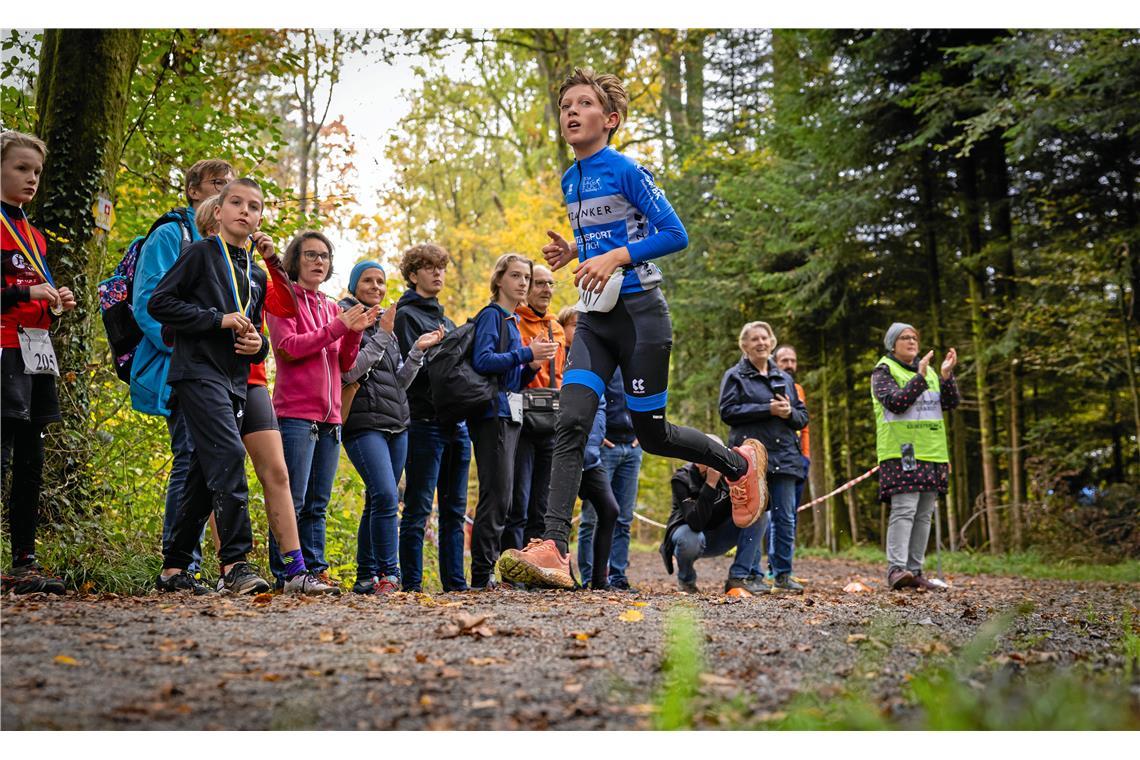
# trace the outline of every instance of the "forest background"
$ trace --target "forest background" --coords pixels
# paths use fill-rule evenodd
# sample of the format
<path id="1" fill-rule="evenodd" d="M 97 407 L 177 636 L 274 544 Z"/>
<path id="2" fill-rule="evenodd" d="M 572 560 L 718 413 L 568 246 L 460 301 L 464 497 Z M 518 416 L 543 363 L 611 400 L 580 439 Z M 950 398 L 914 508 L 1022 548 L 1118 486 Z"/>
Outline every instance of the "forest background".
<path id="1" fill-rule="evenodd" d="M 1140 558 L 1140 417 L 1137 289 L 1140 284 L 1140 30 L 1018 30 L 508 29 L 407 31 L 151 29 L 8 31 L 3 41 L 2 125 L 44 135 L 51 151 L 32 217 L 49 234 L 49 258 L 59 282 L 74 283 L 82 306 L 57 328 L 66 422 L 50 429 L 42 554 L 77 585 L 119 590 L 144 589 L 156 568 L 169 450 L 164 421 L 132 412 L 126 387 L 115 378 L 96 308 L 95 284 L 113 269 L 124 246 L 166 209 L 182 203 L 182 168 L 203 157 L 224 157 L 265 185 L 270 204 L 264 225 L 281 247 L 302 227 L 337 230 L 353 259 L 378 257 L 388 265 L 390 303 L 403 288 L 394 265 L 407 245 L 432 239 L 451 250 L 445 308 L 459 323 L 485 302 L 490 264 L 505 251 L 538 257 L 547 229 L 567 231 L 557 180 L 573 158 L 557 129 L 556 88 L 574 65 L 621 74 L 631 93 L 630 118 L 613 143 L 651 169 L 689 230 L 690 246 L 662 262 L 674 325 L 671 418 L 724 434 L 716 406 L 721 374 L 740 357 L 735 338 L 742 323 L 763 318 L 797 351 L 811 418 L 811 494 L 822 494 L 875 465 L 869 375 L 891 321 L 911 322 L 939 356 L 956 346 L 963 403 L 949 418 L 953 488 L 939 519 L 949 547 L 996 553 L 1027 550 L 1084 561 Z M 361 197 L 355 142 L 371 125 L 349 123 L 327 107 L 350 55 L 411 62 L 416 83 L 403 94 L 409 109 L 389 136 L 384 154 L 396 171 L 375 196 Z M 886 514 L 870 481 L 800 515 L 799 542 L 835 551 L 882 542 Z M 363 487 L 344 458 L 329 511 L 329 551 L 335 573 L 350 579 Z M 638 511 L 661 522 L 669 513 L 668 476 L 678 462 L 646 457 Z M 106 234 L 95 227 L 91 208 L 99 194 L 113 200 L 116 220 Z M 259 557 L 264 561 L 262 494 L 250 469 Z M 560 272 L 555 307 L 574 301 L 571 275 Z M 658 529 L 638 524 L 638 540 L 655 544 Z"/>

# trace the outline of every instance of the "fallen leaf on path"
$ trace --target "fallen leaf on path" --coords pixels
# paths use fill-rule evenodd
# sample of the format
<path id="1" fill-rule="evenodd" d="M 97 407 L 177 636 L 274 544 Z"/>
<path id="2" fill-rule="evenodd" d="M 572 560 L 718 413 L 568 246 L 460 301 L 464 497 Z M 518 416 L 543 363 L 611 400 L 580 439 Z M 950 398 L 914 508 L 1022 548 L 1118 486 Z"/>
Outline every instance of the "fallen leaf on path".
<path id="1" fill-rule="evenodd" d="M 595 628 L 591 630 L 585 630 L 571 631 L 567 634 L 569 638 L 575 639 L 579 641 L 585 641 L 598 635 L 602 629 L 598 628 Z"/>
<path id="2" fill-rule="evenodd" d="M 632 606 L 637 607 L 644 607 L 649 606 L 647 602 L 640 601 L 636 601 L 631 603 Z"/>
<path id="3" fill-rule="evenodd" d="M 844 587 L 844 592 L 849 594 L 856 593 L 862 593 L 871 592 L 872 590 L 869 586 L 859 581 L 853 581 Z"/>
<path id="4" fill-rule="evenodd" d="M 641 622 L 644 618 L 643 613 L 635 609 L 631 609 L 621 613 L 618 617 L 618 619 L 624 622 Z"/>
<path id="5" fill-rule="evenodd" d="M 467 662 L 471 665 L 479 667 L 492 665 L 500 663 L 498 659 L 491 657 L 470 657 Z"/>
<path id="6" fill-rule="evenodd" d="M 699 677 L 700 682 L 705 685 L 719 687 L 735 687 L 737 684 L 736 680 L 727 677 L 709 673 L 701 673 Z"/>
<path id="7" fill-rule="evenodd" d="M 438 633 L 441 638 L 454 638 L 460 635 L 476 636 L 485 638 L 495 635 L 495 630 L 485 622 L 492 616 L 487 614 L 477 615 L 460 612 L 455 615 L 452 623 L 445 624 L 440 627 Z"/>
<path id="8" fill-rule="evenodd" d="M 57 664 L 61 664 L 65 665 L 76 666 L 80 663 L 74 658 L 70 656 L 64 655 L 56 655 L 53 659 Z"/>
<path id="9" fill-rule="evenodd" d="M 476 700 L 471 703 L 471 709 L 475 710 L 495 708 L 499 706 L 499 702 L 494 699 L 485 699 L 483 700 Z"/>
<path id="10" fill-rule="evenodd" d="M 261 593 L 254 596 L 251 601 L 256 605 L 265 605 L 271 603 L 274 597 L 273 593 Z"/>
<path id="11" fill-rule="evenodd" d="M 581 692 L 583 688 L 583 684 L 579 683 L 569 683 L 564 685 L 563 690 L 568 693 L 575 694 Z"/>
<path id="12" fill-rule="evenodd" d="M 398 654 L 403 651 L 403 647 L 392 645 L 381 647 L 373 647 L 368 650 L 371 652 L 377 654 Z"/>
<path id="13" fill-rule="evenodd" d="M 283 675 L 279 673 L 267 673 L 262 676 L 262 681 L 273 682 L 280 681 L 283 677 Z"/>
<path id="14" fill-rule="evenodd" d="M 865 634 L 851 634 L 846 638 L 846 642 L 849 644 L 861 643 L 869 640 L 869 637 Z"/>

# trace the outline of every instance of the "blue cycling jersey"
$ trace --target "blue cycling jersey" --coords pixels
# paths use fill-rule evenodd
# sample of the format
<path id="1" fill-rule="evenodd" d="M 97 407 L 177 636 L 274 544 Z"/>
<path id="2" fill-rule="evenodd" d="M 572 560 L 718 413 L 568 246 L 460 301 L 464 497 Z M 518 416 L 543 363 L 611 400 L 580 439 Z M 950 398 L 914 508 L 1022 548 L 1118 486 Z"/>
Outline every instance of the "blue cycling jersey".
<path id="1" fill-rule="evenodd" d="M 662 280 L 661 270 L 650 260 L 684 249 L 688 243 L 687 232 L 662 191 L 654 184 L 652 174 L 608 145 L 591 156 L 578 161 L 564 173 L 562 184 L 570 224 L 575 237 L 580 261 L 623 246 L 627 247 L 633 264 L 625 269 L 622 294 L 645 291 L 657 286 Z"/>

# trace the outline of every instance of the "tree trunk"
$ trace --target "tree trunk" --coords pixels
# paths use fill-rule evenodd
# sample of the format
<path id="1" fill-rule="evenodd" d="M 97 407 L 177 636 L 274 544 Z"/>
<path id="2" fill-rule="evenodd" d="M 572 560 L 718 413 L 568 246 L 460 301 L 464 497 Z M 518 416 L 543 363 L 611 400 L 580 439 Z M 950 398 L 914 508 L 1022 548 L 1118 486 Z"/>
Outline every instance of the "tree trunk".
<path id="1" fill-rule="evenodd" d="M 687 125 L 687 136 L 690 143 L 703 137 L 704 115 L 703 105 L 705 88 L 704 69 L 706 58 L 704 48 L 709 33 L 704 30 L 691 30 L 686 31 L 682 58 L 684 66 L 685 96 L 685 113 Z"/>
<path id="2" fill-rule="evenodd" d="M 1002 549 L 999 519 L 996 502 L 999 485 L 994 454 L 993 425 L 989 383 L 986 326 L 986 316 L 983 309 L 986 266 L 982 258 L 981 227 L 978 197 L 976 168 L 972 157 L 966 156 L 960 163 L 960 177 L 962 185 L 963 216 L 968 250 L 965 265 L 967 276 L 972 336 L 976 367 L 975 376 L 978 398 L 983 484 L 983 504 L 986 514 L 991 552 L 1000 553 Z"/>
<path id="3" fill-rule="evenodd" d="M 89 385 L 94 374 L 88 367 L 93 359 L 93 330 L 98 313 L 96 283 L 103 273 L 107 241 L 105 232 L 95 227 L 92 208 L 101 194 L 113 199 L 123 140 L 130 81 L 141 51 L 142 31 L 121 29 L 46 29 L 43 36 L 37 96 L 38 132 L 49 148 L 33 219 L 47 233 L 48 258 L 56 283 L 72 288 L 79 306 L 58 321 L 53 338 L 62 376 L 58 385 L 63 424 L 49 427 L 47 482 L 53 484 L 51 502 L 58 511 L 88 505 L 93 481 L 89 468 L 94 436 L 88 425 Z"/>
<path id="4" fill-rule="evenodd" d="M 824 450 L 823 436 L 814 432 L 824 430 L 819 421 L 820 417 L 816 416 L 811 424 L 812 432 L 809 437 L 810 456 L 812 464 L 809 473 L 810 499 L 814 500 L 827 493 L 827 479 L 825 473 L 827 456 Z M 827 513 L 824 505 L 817 505 L 812 508 L 813 546 L 827 545 L 827 527 L 825 523 Z M 828 392 L 825 387 L 812 396 L 813 408 L 826 414 Z M 816 401 L 820 402 L 821 406 L 813 406 Z"/>
<path id="5" fill-rule="evenodd" d="M 1021 447 L 1021 392 L 1019 354 L 1019 310 L 1017 300 L 1016 268 L 1007 164 L 1004 144 L 1000 136 L 992 136 L 983 145 L 986 164 L 986 187 L 994 240 L 999 253 L 1000 275 L 997 279 L 997 294 L 1006 319 L 1010 361 L 1007 374 L 1009 383 L 1009 411 L 1008 415 L 1010 494 L 1010 517 L 1014 550 L 1023 549 L 1021 506 L 1025 499 L 1023 463 Z"/>
<path id="6" fill-rule="evenodd" d="M 843 362 L 844 390 L 841 398 L 842 410 L 843 458 L 845 480 L 849 481 L 855 477 L 855 471 L 850 398 L 855 381 L 848 349 L 850 342 L 845 330 L 842 335 L 841 357 Z M 852 543 L 856 546 L 860 540 L 856 495 L 854 489 L 849 489 L 843 494 L 847 507 Z"/>
<path id="7" fill-rule="evenodd" d="M 820 353 L 823 372 L 822 393 L 822 441 L 824 477 L 827 489 L 832 488 L 835 482 L 834 461 L 831 432 L 832 426 L 829 360 L 829 355 L 826 349 L 824 335 L 820 337 Z M 838 548 L 834 502 L 834 498 L 824 504 L 827 547 L 835 553 Z"/>
<path id="8" fill-rule="evenodd" d="M 930 328 L 930 344 L 940 350 L 944 350 L 942 319 L 942 296 L 939 260 L 938 256 L 936 188 L 933 166 L 933 151 L 927 147 L 922 154 L 920 160 L 923 243 L 926 253 L 929 292 Z M 952 474 L 945 512 L 952 550 L 957 545 L 957 518 L 955 506 L 958 495 L 954 484 L 955 478 Z M 948 443 L 953 450 L 954 426 L 947 420 Z"/>
<path id="9" fill-rule="evenodd" d="M 667 119 L 672 140 L 672 157 L 680 156 L 684 151 L 683 145 L 688 141 L 686 120 L 682 105 L 681 60 L 679 31 L 671 29 L 658 29 L 655 33 L 659 62 L 663 79 L 661 96 L 662 100 L 661 109 L 663 120 Z M 665 148 L 669 150 L 669 142 Z"/>

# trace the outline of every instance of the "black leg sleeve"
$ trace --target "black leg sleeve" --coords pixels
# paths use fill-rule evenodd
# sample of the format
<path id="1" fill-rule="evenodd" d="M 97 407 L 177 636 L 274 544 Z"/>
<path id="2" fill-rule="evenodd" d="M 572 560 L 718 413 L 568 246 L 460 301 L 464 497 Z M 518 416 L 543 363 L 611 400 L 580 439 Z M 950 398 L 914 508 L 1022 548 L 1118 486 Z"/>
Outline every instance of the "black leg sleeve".
<path id="1" fill-rule="evenodd" d="M 741 455 L 716 442 L 703 433 L 692 428 L 674 425 L 666 419 L 665 408 L 648 412 L 630 412 L 637 437 L 644 451 L 648 453 L 705 465 L 713 468 L 731 480 L 738 480 L 747 471 L 747 463 Z"/>
<path id="2" fill-rule="evenodd" d="M 598 405 L 598 396 L 588 387 L 577 384 L 569 384 L 562 387 L 551 478 L 550 493 L 545 521 L 544 539 L 553 540 L 561 552 L 566 553 L 573 509 L 582 476 L 584 450 Z"/>

